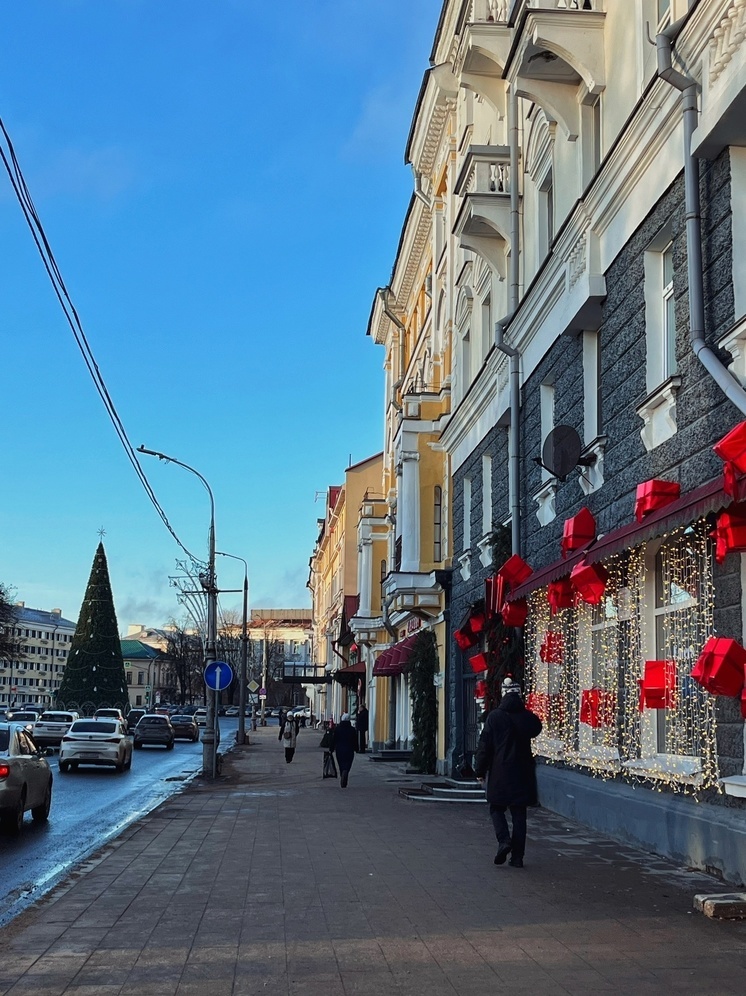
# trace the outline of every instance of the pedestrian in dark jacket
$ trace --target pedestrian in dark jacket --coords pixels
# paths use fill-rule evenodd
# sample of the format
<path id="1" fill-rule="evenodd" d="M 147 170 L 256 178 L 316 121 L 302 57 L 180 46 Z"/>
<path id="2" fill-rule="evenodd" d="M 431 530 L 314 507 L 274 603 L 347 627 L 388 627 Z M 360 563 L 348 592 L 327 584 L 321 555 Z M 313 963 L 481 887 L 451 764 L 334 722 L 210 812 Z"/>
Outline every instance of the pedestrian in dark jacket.
<path id="1" fill-rule="evenodd" d="M 288 764 L 292 762 L 296 747 L 296 740 L 298 733 L 298 723 L 295 718 L 286 714 L 279 732 L 279 738 L 284 747 L 286 760 Z"/>
<path id="2" fill-rule="evenodd" d="M 357 734 L 350 721 L 349 713 L 344 713 L 339 724 L 335 727 L 333 732 L 334 740 L 332 749 L 336 755 L 340 774 L 340 787 L 346 789 L 350 770 L 354 759 L 357 742 Z"/>
<path id="3" fill-rule="evenodd" d="M 514 867 L 523 867 L 526 837 L 526 806 L 537 805 L 537 789 L 535 767 L 530 741 L 541 733 L 542 725 L 540 718 L 525 707 L 519 684 L 509 677 L 502 683 L 502 696 L 499 706 L 490 712 L 481 735 L 475 761 L 476 776 L 482 782 L 487 778 L 486 794 L 490 807 L 490 813 L 498 843 L 498 849 L 494 859 L 495 864 L 503 864 L 511 853 L 510 864 Z M 511 809 L 512 835 L 505 815 L 507 809 Z"/>
<path id="4" fill-rule="evenodd" d="M 358 708 L 356 719 L 356 729 L 358 737 L 357 751 L 361 753 L 365 753 L 367 748 L 367 738 L 369 726 L 369 713 L 364 703 L 361 703 Z"/>

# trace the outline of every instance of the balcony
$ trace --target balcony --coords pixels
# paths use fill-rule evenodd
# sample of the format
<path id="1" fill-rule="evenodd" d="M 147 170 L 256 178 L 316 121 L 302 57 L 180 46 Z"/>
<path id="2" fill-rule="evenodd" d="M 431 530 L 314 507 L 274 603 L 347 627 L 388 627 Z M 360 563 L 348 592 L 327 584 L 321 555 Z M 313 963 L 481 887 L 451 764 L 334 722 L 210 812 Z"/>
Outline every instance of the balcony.
<path id="1" fill-rule="evenodd" d="M 506 272 L 506 255 L 509 248 L 511 175 L 510 170 L 510 153 L 507 146 L 469 146 L 455 185 L 455 193 L 464 199 L 454 226 L 454 234 L 459 238 L 461 247 L 474 251 L 485 259 L 505 278 Z"/>
<path id="2" fill-rule="evenodd" d="M 714 160 L 725 146 L 746 146 L 746 46 L 742 43 L 746 29 L 746 5 L 740 2 L 730 4 L 712 28 L 709 45 L 703 59 L 702 107 L 699 125 L 694 134 L 692 144 L 693 150 L 698 156 Z"/>
<path id="3" fill-rule="evenodd" d="M 601 0 L 530 0 L 520 0 L 513 4 L 511 17 L 516 25 L 515 46 L 511 53 L 507 76 L 515 83 L 519 95 L 538 104 L 557 121 L 568 140 L 575 140 L 580 133 L 580 106 L 593 102 L 606 87 L 604 34 L 605 16 Z"/>
<path id="4" fill-rule="evenodd" d="M 511 30 L 507 24 L 507 0 L 474 0 L 470 21 L 464 28 L 454 66 L 454 71 L 459 80 L 460 85 L 486 99 L 497 111 L 501 119 L 505 117 L 506 86 L 501 77 L 509 55 L 511 43 Z"/>
<path id="5" fill-rule="evenodd" d="M 392 618 L 399 614 L 403 618 L 410 615 L 430 617 L 438 616 L 443 609 L 443 589 L 436 579 L 435 572 L 392 572 L 383 581 L 383 594 L 385 599 L 391 599 L 389 613 Z"/>

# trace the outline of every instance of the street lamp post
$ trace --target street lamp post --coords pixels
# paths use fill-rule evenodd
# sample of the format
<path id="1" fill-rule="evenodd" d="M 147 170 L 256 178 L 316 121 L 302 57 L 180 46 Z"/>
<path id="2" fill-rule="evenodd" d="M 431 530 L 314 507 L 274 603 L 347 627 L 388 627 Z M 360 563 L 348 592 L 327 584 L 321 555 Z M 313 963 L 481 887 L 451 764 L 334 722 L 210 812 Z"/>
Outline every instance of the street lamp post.
<path id="1" fill-rule="evenodd" d="M 239 718 L 236 742 L 242 745 L 246 743 L 245 720 L 247 673 L 247 649 L 248 637 L 247 633 L 248 617 L 248 565 L 245 559 L 237 556 L 217 551 L 218 555 L 241 561 L 244 565 L 245 569 L 243 592 L 242 636 L 240 676 L 239 699 Z"/>
<path id="2" fill-rule="evenodd" d="M 200 575 L 200 582 L 207 595 L 207 630 L 204 655 L 205 667 L 216 661 L 217 586 L 215 568 L 215 506 L 213 493 L 206 479 L 194 468 L 172 457 L 140 446 L 138 452 L 153 456 L 167 463 L 174 463 L 197 476 L 207 491 L 210 499 L 211 512 L 208 545 L 208 567 L 206 576 Z M 206 690 L 206 704 L 207 712 L 205 726 L 202 734 L 203 754 L 203 776 L 215 778 L 217 774 L 217 738 L 215 732 L 217 717 L 217 690 L 211 696 Z"/>

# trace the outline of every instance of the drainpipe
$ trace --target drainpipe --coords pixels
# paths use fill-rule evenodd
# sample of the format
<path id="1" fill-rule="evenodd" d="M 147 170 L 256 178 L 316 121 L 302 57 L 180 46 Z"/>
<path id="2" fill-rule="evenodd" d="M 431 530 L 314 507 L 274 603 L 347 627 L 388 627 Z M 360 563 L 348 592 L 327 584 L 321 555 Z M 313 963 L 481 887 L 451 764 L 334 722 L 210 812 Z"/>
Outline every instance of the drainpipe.
<path id="1" fill-rule="evenodd" d="M 519 428 L 520 406 L 520 353 L 516 348 L 505 342 L 504 333 L 518 306 L 520 289 L 520 255 L 519 250 L 520 228 L 518 98 L 515 87 L 511 87 L 508 97 L 508 132 L 510 155 L 510 231 L 511 247 L 509 265 L 509 314 L 495 325 L 496 347 L 509 357 L 510 389 L 510 441 L 509 474 L 512 545 L 512 552 L 520 555 L 521 543 L 520 499 L 519 495 L 520 473 L 520 433 Z"/>
<path id="2" fill-rule="evenodd" d="M 692 152 L 692 138 L 698 122 L 697 85 L 695 80 L 672 67 L 672 45 L 681 28 L 683 20 L 671 25 L 656 36 L 658 75 L 681 92 L 684 130 L 684 167 L 690 326 L 690 341 L 694 353 L 710 375 L 726 396 L 742 413 L 746 413 L 746 392 L 721 362 L 717 355 L 707 344 L 704 337 L 705 326 L 701 237 L 701 206 L 699 180 L 699 162 Z"/>
<path id="3" fill-rule="evenodd" d="M 504 341 L 505 328 L 512 317 L 512 313 L 495 325 L 496 347 L 509 357 L 510 385 L 510 436 L 509 477 L 512 547 L 512 553 L 520 554 L 521 546 L 519 480 L 520 463 L 519 456 L 519 444 L 520 440 L 519 427 L 520 397 L 520 355 L 517 349 Z"/>
<path id="4" fill-rule="evenodd" d="M 398 640 L 398 634 L 391 622 L 389 616 L 389 609 L 394 599 L 395 595 L 391 594 L 382 602 L 382 617 L 384 626 L 394 642 L 395 644 Z"/>
<path id="5" fill-rule="evenodd" d="M 422 187 L 422 179 L 421 175 L 412 164 L 412 170 L 414 178 L 414 194 L 423 204 L 430 212 L 433 207 L 433 201 L 425 193 Z"/>
<path id="6" fill-rule="evenodd" d="M 406 331 L 405 327 L 399 318 L 394 314 L 389 305 L 389 296 L 393 294 L 391 287 L 390 285 L 379 289 L 383 310 L 385 315 L 396 327 L 399 331 L 399 335 L 397 345 L 398 378 L 392 386 L 392 404 L 397 411 L 401 412 L 401 405 L 396 402 L 396 393 L 403 381 L 403 348 L 404 336 Z"/>

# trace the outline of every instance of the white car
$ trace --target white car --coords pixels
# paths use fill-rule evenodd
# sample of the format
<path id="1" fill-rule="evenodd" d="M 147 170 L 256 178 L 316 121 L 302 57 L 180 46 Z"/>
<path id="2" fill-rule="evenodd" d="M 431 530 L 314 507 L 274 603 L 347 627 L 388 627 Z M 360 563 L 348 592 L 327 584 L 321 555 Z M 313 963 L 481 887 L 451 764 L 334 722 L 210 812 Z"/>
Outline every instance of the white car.
<path id="1" fill-rule="evenodd" d="M 200 707 L 195 711 L 194 716 L 195 721 L 198 726 L 206 726 L 207 711 L 205 707 Z"/>
<path id="2" fill-rule="evenodd" d="M 45 746 L 59 746 L 65 733 L 79 716 L 78 712 L 56 711 L 48 711 L 43 713 L 35 723 L 32 735 L 36 744 L 40 747 Z"/>
<path id="3" fill-rule="evenodd" d="M 77 769 L 80 764 L 104 765 L 113 766 L 119 773 L 131 767 L 133 746 L 132 740 L 127 734 L 126 725 L 117 719 L 107 718 L 76 719 L 62 739 L 59 758 L 59 770 L 63 773 Z"/>
<path id="4" fill-rule="evenodd" d="M 22 724 L 3 722 L 0 726 L 0 824 L 3 830 L 12 834 L 18 833 L 22 827 L 25 811 L 31 810 L 34 821 L 43 822 L 47 820 L 51 805 L 53 776 L 46 757 L 54 753 L 50 747 L 45 750 L 38 749 Z"/>

